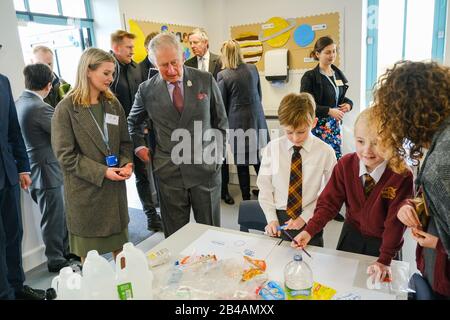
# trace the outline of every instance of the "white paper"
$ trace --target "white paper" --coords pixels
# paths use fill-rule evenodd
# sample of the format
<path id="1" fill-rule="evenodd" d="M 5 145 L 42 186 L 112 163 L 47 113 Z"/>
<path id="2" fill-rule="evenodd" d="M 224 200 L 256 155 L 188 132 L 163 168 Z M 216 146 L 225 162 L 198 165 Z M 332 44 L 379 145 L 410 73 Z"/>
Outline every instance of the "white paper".
<path id="1" fill-rule="evenodd" d="M 322 30 L 323 30 L 327 29 L 327 25 L 325 24 L 319 24 L 317 25 L 313 25 L 312 28 L 313 31 Z"/>
<path id="2" fill-rule="evenodd" d="M 267 239 L 256 238 L 242 234 L 236 234 L 212 230 L 207 230 L 186 248 L 181 253 L 182 256 L 197 254 L 215 254 L 218 259 L 241 258 L 244 254 L 253 258 L 265 260 L 273 248 L 277 245 L 278 241 L 269 238 Z"/>

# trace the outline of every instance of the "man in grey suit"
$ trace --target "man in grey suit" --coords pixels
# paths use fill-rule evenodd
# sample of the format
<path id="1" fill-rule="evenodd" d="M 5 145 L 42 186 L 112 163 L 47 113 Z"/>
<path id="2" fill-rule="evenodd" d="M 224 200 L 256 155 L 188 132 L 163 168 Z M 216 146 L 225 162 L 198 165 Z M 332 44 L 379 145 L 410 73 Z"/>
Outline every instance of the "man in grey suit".
<path id="1" fill-rule="evenodd" d="M 216 82 L 210 73 L 183 66 L 182 54 L 183 50 L 174 34 L 160 34 L 150 41 L 150 54 L 160 73 L 139 86 L 132 109 L 128 118 L 129 131 L 134 142 L 136 155 L 145 162 L 150 161 L 150 151 L 153 157 L 154 171 L 159 181 L 161 210 L 164 231 L 166 238 L 189 222 L 191 206 L 197 222 L 210 225 L 220 225 L 220 169 L 223 158 L 224 144 L 228 121 L 219 89 Z M 148 116 L 156 137 L 156 149 L 149 151 L 145 144 L 140 126 Z M 216 160 L 212 162 L 205 161 L 204 152 L 213 146 L 215 141 L 218 146 L 216 153 Z M 213 131 L 218 132 L 219 136 L 213 141 L 205 141 L 204 135 Z M 188 145 L 180 152 L 179 148 L 181 144 Z"/>
<path id="2" fill-rule="evenodd" d="M 205 31 L 201 29 L 194 29 L 189 35 L 189 41 L 194 57 L 191 58 L 185 61 L 185 65 L 191 67 L 210 72 L 213 76 L 216 81 L 217 79 L 217 75 L 222 69 L 221 57 L 209 51 L 209 42 L 208 37 Z M 232 205 L 234 204 L 234 200 L 230 194 L 228 189 L 229 177 L 229 169 L 228 164 L 224 163 L 221 169 L 222 176 L 221 193 L 221 197 L 225 203 Z"/>
<path id="3" fill-rule="evenodd" d="M 39 206 L 42 216 L 41 222 L 42 236 L 45 246 L 45 254 L 47 258 L 47 267 L 50 272 L 58 272 L 62 268 L 71 264 L 66 258 L 68 254 L 68 237 L 65 216 L 63 194 L 63 180 L 60 168 L 51 146 L 51 120 L 55 109 L 43 101 L 52 88 L 53 73 L 50 68 L 44 64 L 39 63 L 26 66 L 23 72 L 25 79 L 25 90 L 16 102 L 18 117 L 30 161 L 32 184 L 30 188 L 31 197 Z"/>

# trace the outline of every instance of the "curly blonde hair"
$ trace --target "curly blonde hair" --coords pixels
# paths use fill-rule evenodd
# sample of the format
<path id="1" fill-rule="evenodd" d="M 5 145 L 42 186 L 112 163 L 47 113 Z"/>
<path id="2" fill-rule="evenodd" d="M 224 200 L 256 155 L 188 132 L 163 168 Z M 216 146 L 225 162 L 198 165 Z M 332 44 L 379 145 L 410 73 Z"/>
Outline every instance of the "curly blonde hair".
<path id="1" fill-rule="evenodd" d="M 374 111 L 379 123 L 379 137 L 381 145 L 388 151 L 390 167 L 397 172 L 404 172 L 406 167 L 404 162 L 405 158 L 409 156 L 415 166 L 423 156 L 423 149 L 429 147 L 435 134 L 443 122 L 450 114 L 450 68 L 434 62 L 422 62 L 400 61 L 379 78 L 374 95 Z M 409 153 L 405 149 L 405 142 L 410 142 Z"/>

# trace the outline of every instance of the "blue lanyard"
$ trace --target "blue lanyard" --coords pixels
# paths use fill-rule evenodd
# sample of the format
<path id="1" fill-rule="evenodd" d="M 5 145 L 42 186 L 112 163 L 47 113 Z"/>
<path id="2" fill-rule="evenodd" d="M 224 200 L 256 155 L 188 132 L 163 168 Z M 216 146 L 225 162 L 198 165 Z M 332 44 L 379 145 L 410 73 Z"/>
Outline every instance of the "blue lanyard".
<path id="1" fill-rule="evenodd" d="M 109 155 L 111 155 L 111 153 L 109 143 L 109 137 L 108 130 L 106 122 L 106 117 L 105 112 L 103 107 L 103 103 L 102 102 L 103 117 L 104 118 L 103 125 L 103 131 L 100 127 L 92 112 L 90 108 L 89 107 L 89 111 L 100 133 L 105 144 Z"/>
<path id="2" fill-rule="evenodd" d="M 335 91 L 335 106 L 333 107 L 337 107 L 339 98 L 339 89 L 336 84 L 335 72 L 333 70 L 333 76 L 332 74 L 333 80 L 333 81 L 331 80 L 329 76 L 325 74 L 322 70 L 319 71 L 323 74 L 324 74 L 327 79 L 332 85 Z"/>

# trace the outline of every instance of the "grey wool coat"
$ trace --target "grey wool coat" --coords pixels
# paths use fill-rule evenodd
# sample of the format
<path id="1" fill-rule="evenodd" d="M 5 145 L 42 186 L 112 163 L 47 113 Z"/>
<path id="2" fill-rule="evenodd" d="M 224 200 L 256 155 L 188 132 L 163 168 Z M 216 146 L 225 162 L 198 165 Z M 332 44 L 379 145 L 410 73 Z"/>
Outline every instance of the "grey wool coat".
<path id="1" fill-rule="evenodd" d="M 106 171 L 105 158 L 108 154 L 107 149 L 99 130 L 90 113 L 88 108 L 73 104 L 71 96 L 63 99 L 58 105 L 53 116 L 51 136 L 53 149 L 61 167 L 64 179 L 64 189 L 67 217 L 67 227 L 71 233 L 81 237 L 104 237 L 119 233 L 127 227 L 129 221 L 126 188 L 125 181 L 111 181 L 104 177 Z M 132 162 L 133 145 L 129 136 L 125 114 L 118 100 L 115 98 L 110 101 L 103 99 L 104 112 L 119 116 L 119 125 L 108 124 L 109 142 L 112 153 L 119 156 L 119 167 Z"/>

